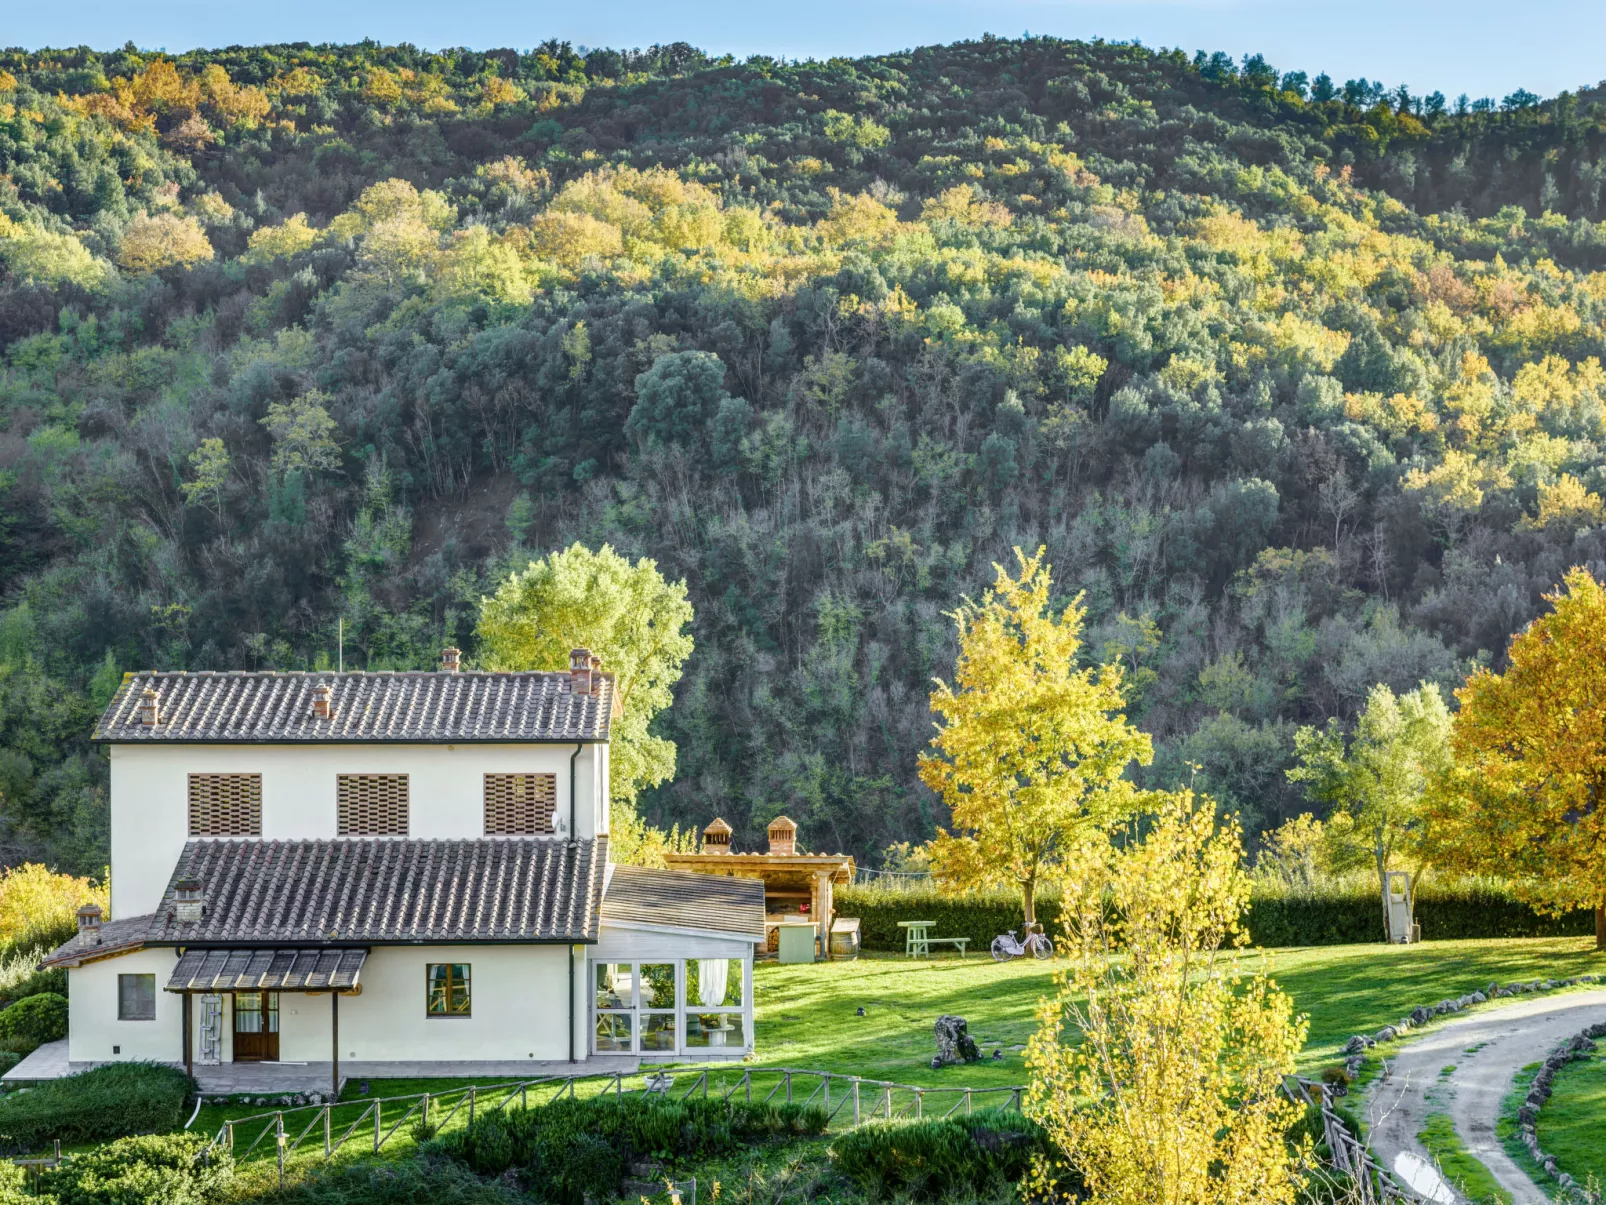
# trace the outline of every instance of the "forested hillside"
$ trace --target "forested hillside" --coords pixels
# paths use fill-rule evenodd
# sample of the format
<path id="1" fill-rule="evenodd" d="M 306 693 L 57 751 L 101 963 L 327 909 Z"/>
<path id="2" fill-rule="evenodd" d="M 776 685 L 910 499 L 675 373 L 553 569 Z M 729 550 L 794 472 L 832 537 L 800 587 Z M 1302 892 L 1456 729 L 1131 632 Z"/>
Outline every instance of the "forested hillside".
<path id="1" fill-rule="evenodd" d="M 574 539 L 652 558 L 691 588 L 697 646 L 660 732 L 679 742 L 679 775 L 642 801 L 649 819 L 699 824 L 719 812 L 751 843 L 779 810 L 799 819 L 806 844 L 869 855 L 940 822 L 914 764 L 931 731 L 928 682 L 953 664 L 951 608 L 1017 546 L 1045 546 L 1063 596 L 1086 591 L 1093 656 L 1126 663 L 1132 715 L 1156 737 L 1155 782 L 1193 777 L 1259 832 L 1301 805 L 1286 777 L 1297 724 L 1352 716 L 1373 684 L 1456 683 L 1471 662 L 1496 656 L 1572 563 L 1605 570 L 1606 110 L 1594 94 L 1470 103 L 1141 47 L 1034 40 L 969 43 L 846 62 L 713 61 L 684 45 L 637 53 L 278 46 L 164 57 L 128 49 L 0 53 L 0 854 L 97 874 L 105 860 L 105 761 L 86 742 L 94 714 L 129 668 L 311 668 L 332 664 L 342 617 L 347 667 L 430 667 L 444 642 L 471 647 L 478 602 L 511 567 Z"/>

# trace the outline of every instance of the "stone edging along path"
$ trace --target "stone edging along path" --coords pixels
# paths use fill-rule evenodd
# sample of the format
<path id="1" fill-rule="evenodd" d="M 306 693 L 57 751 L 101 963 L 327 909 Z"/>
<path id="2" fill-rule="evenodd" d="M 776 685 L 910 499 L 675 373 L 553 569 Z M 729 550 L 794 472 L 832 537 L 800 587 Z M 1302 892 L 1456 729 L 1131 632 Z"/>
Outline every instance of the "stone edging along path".
<path id="1" fill-rule="evenodd" d="M 1417 1129 L 1436 1108 L 1433 1096 L 1447 1083 L 1463 1087 L 1474 1095 L 1450 1108 L 1458 1132 L 1472 1156 L 1489 1167 L 1497 1182 L 1520 1203 L 1544 1200 L 1542 1191 L 1497 1145 L 1494 1134 L 1498 1099 L 1509 1092 L 1511 1080 L 1520 1066 L 1544 1059 L 1600 1013 L 1572 1017 L 1572 1026 L 1558 1030 L 1554 1022 L 1540 1022 L 1540 1016 L 1564 1017 L 1578 1009 L 1561 1003 L 1568 997 L 1549 995 L 1563 989 L 1602 984 L 1606 976 L 1590 975 L 1498 985 L 1413 1010 L 1402 1021 L 1371 1034 L 1355 1034 L 1343 1048 L 1346 1070 L 1352 1078 L 1364 1067 L 1369 1050 L 1380 1043 L 1412 1038 L 1383 1061 L 1381 1078 L 1367 1091 L 1370 1101 L 1391 1100 L 1382 1115 L 1374 1117 L 1366 1135 L 1372 1154 L 1420 1199 L 1452 1205 L 1458 1195 L 1440 1178 L 1417 1138 Z M 1498 1053 L 1506 1040 L 1500 1034 L 1530 1033 L 1506 1054 L 1520 1060 L 1507 1066 Z M 1606 1008 L 1600 989 L 1581 994 L 1579 1003 L 1588 1008 Z M 1474 1006 L 1498 1002 L 1502 1005 L 1457 1016 Z M 1456 1069 L 1443 1063 L 1464 1064 L 1451 1080 L 1445 1077 Z M 1482 1057 L 1465 1058 L 1483 1049 Z M 1544 1043 L 1534 1049 L 1534 1036 Z"/>
<path id="2" fill-rule="evenodd" d="M 1553 1050 L 1544 1060 L 1541 1070 L 1536 1074 L 1524 1103 L 1518 1110 L 1519 1136 L 1523 1144 L 1533 1158 L 1563 1189 L 1574 1190 L 1580 1187 L 1571 1175 L 1559 1169 L 1555 1159 L 1545 1154 L 1538 1144 L 1536 1126 L 1540 1110 L 1552 1094 L 1555 1075 L 1570 1062 L 1587 1059 L 1598 1049 L 1595 1039 L 1606 1037 L 1606 1021 L 1589 1027 L 1577 1036 Z"/>
<path id="3" fill-rule="evenodd" d="M 1392 1041 L 1440 1016 L 1459 1012 L 1472 1005 L 1485 1003 L 1492 999 L 1559 990 L 1576 986 L 1606 982 L 1606 975 L 1585 975 L 1561 980 L 1536 980 L 1502 986 L 1491 982 L 1488 988 L 1428 1006 L 1417 1007 L 1405 1018 L 1370 1035 L 1355 1034 L 1340 1051 L 1345 1057 L 1345 1072 L 1352 1081 L 1357 1077 L 1366 1060 L 1366 1051 L 1377 1044 Z"/>

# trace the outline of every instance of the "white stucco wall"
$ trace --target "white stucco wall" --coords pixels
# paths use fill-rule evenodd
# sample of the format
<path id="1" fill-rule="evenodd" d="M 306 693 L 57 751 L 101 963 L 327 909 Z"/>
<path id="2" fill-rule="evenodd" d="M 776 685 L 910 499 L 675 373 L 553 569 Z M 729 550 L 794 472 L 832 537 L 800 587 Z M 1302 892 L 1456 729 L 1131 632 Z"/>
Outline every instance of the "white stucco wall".
<path id="1" fill-rule="evenodd" d="M 363 1061 L 520 1059 L 559 1060 L 568 1058 L 568 946 L 468 945 L 461 946 L 375 947 L 361 973 L 362 995 L 340 1000 L 341 1058 Z M 281 995 L 281 1060 L 323 1061 L 331 1055 L 328 997 L 299 998 Z M 465 962 L 471 966 L 471 1017 L 431 1017 L 426 1015 L 426 963 Z M 580 995 L 585 963 L 583 951 L 575 957 L 577 1056 L 583 1058 L 586 1048 L 580 1030 L 586 1015 Z M 299 1009 L 302 1015 L 284 1018 L 285 1008 Z"/>
<path id="2" fill-rule="evenodd" d="M 483 774 L 488 773 L 549 773 L 557 776 L 556 828 L 568 831 L 570 745 L 532 744 L 508 745 L 173 745 L 111 745 L 111 916 L 124 918 L 155 910 L 188 836 L 188 774 L 212 772 L 261 773 L 264 838 L 327 838 L 336 836 L 336 775 L 343 773 L 408 773 L 410 836 L 424 838 L 483 837 Z M 575 764 L 576 834 L 583 838 L 606 833 L 606 746 L 584 746 Z"/>
<path id="3" fill-rule="evenodd" d="M 362 994 L 342 997 L 340 1008 L 341 1058 L 363 1061 L 411 1060 L 564 1060 L 568 1058 L 569 947 L 541 945 L 378 946 L 371 951 L 361 977 Z M 183 1061 L 182 997 L 164 990 L 176 961 L 175 950 L 143 950 L 69 970 L 69 1058 L 76 1063 L 147 1059 L 177 1063 Z M 279 995 L 280 1061 L 327 1062 L 332 1054 L 330 995 L 285 992 Z M 443 1018 L 426 1016 L 426 965 L 439 961 L 471 965 L 471 1016 Z M 156 975 L 156 1018 L 151 1021 L 118 1021 L 118 976 L 132 972 Z M 587 1052 L 586 947 L 575 947 L 574 1016 L 575 1057 L 583 1059 Z M 232 1061 L 233 998 L 224 993 L 222 1061 Z M 192 1010 L 195 1058 L 201 1058 L 199 995 Z"/>
<path id="4" fill-rule="evenodd" d="M 164 991 L 176 961 L 176 951 L 155 948 L 97 961 L 68 970 L 69 1030 L 69 1059 L 74 1062 L 101 1062 L 143 1060 L 177 1062 L 182 1060 L 182 1001 L 178 995 Z M 147 1021 L 118 1021 L 118 974 L 155 974 L 155 1019 Z"/>

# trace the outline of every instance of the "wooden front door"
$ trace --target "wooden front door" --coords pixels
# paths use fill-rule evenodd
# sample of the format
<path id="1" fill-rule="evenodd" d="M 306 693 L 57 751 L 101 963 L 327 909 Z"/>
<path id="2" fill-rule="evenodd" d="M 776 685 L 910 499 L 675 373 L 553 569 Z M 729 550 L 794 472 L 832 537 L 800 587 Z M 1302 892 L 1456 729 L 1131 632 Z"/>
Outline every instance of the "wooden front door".
<path id="1" fill-rule="evenodd" d="M 239 1062 L 279 1061 L 279 1018 L 277 993 L 242 993 L 234 994 L 233 1059 Z"/>

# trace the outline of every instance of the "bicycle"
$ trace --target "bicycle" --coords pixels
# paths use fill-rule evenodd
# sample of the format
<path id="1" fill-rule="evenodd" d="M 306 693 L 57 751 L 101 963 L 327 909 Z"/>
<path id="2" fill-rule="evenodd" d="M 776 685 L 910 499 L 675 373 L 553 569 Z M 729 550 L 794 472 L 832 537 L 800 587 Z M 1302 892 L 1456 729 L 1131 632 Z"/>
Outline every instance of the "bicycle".
<path id="1" fill-rule="evenodd" d="M 1041 926 L 1037 926 L 1037 931 L 1028 931 L 1024 942 L 1018 941 L 1013 930 L 995 938 L 991 946 L 991 954 L 995 960 L 1002 963 L 1030 953 L 1039 959 L 1048 959 L 1054 956 L 1054 946 L 1051 940 L 1040 931 Z"/>

